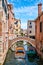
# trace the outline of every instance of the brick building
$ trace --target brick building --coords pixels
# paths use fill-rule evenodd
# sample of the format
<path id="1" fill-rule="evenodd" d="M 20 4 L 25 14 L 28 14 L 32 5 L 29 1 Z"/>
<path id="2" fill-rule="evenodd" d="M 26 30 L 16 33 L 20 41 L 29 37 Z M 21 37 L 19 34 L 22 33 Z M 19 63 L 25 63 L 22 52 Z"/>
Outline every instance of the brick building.
<path id="1" fill-rule="evenodd" d="M 42 51 L 43 52 L 43 11 L 42 11 L 42 4 L 41 3 L 40 4 L 38 4 L 38 17 L 35 20 L 32 21 L 31 19 L 30 21 L 28 20 L 28 23 L 27 23 L 27 32 L 28 32 L 28 36 L 30 36 L 29 32 L 30 30 L 32 31 L 34 31 L 33 35 L 35 33 L 36 46 L 38 50 L 40 49 L 40 51 L 39 52 Z M 30 24 L 33 22 L 33 23 L 35 23 L 35 26 L 33 25 L 33 29 L 28 27 L 31 27 Z M 32 33 L 30 32 L 30 33 Z M 32 34 L 31 35 L 32 36 Z M 33 21 L 34 21 L 34 22 Z M 32 29 L 32 30 L 31 29 Z"/>
<path id="2" fill-rule="evenodd" d="M 4 64 L 3 63 L 5 59 L 5 55 L 6 57 L 5 53 L 7 53 L 8 47 L 8 33 L 7 35 L 8 29 L 8 19 L 7 15 L 8 17 L 7 12 L 8 12 L 7 5 L 7 0 L 0 0 L 0 63 Z"/>
<path id="3" fill-rule="evenodd" d="M 13 37 L 14 36 L 13 33 L 13 25 L 12 25 L 14 21 L 14 17 L 13 8 L 12 4 L 8 4 L 8 27 L 9 35 L 9 39 Z"/>
<path id="4" fill-rule="evenodd" d="M 8 4 L 8 23 L 9 35 L 9 39 L 12 39 L 20 35 L 21 23 L 22 22 L 18 19 L 14 18 L 14 16 L 12 4 Z"/>
<path id="5" fill-rule="evenodd" d="M 38 16 L 35 21 L 35 30 L 36 28 L 35 32 L 35 36 L 36 42 L 40 47 L 37 48 L 39 49 L 40 48 L 41 51 L 43 47 L 43 13 L 42 8 L 42 4 L 40 4 L 42 3 L 38 4 Z"/>

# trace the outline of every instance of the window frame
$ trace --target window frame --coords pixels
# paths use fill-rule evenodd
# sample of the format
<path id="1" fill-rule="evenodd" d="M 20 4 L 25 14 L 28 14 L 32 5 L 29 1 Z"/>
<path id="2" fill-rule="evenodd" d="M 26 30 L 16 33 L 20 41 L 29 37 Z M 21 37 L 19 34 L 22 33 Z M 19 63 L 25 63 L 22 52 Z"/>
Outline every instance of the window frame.
<path id="1" fill-rule="evenodd" d="M 40 32 L 42 32 L 42 22 L 40 22 Z"/>

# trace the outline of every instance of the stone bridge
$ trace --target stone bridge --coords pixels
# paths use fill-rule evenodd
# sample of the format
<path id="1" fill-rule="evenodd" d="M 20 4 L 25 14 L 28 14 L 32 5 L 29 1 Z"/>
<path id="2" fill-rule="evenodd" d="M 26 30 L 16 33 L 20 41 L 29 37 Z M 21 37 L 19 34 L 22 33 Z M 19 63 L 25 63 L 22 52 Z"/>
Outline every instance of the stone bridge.
<path id="1" fill-rule="evenodd" d="M 16 42 L 19 41 L 23 41 L 24 40 L 28 42 L 34 47 L 36 47 L 35 40 L 28 37 L 18 37 L 16 38 L 12 39 L 14 40 L 9 40 L 9 46 L 8 44 L 9 48 Z"/>
<path id="2" fill-rule="evenodd" d="M 28 37 L 19 37 L 15 38 L 11 40 L 9 40 L 8 47 L 9 49 L 15 42 L 20 41 L 24 41 L 24 40 L 28 42 L 34 47 L 35 47 L 36 50 L 39 55 L 42 55 L 42 51 L 41 53 L 40 48 L 41 50 L 40 45 L 37 44 L 35 40 Z"/>

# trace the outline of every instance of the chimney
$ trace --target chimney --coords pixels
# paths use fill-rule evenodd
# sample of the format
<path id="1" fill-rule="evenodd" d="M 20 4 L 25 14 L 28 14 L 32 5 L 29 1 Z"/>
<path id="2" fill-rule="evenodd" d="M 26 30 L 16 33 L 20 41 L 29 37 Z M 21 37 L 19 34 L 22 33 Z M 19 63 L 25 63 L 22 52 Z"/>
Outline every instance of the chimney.
<path id="1" fill-rule="evenodd" d="M 38 15 L 39 17 L 42 11 L 42 4 L 40 4 L 42 3 L 38 4 Z"/>
<path id="2" fill-rule="evenodd" d="M 8 10 L 12 10 L 12 4 L 8 4 Z"/>

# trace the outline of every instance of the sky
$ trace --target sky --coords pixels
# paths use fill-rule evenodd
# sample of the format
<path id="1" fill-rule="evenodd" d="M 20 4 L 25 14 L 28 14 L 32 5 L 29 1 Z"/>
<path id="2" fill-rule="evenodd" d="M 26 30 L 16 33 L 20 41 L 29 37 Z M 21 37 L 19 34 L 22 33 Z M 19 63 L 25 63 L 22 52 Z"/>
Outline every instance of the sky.
<path id="1" fill-rule="evenodd" d="M 20 19 L 21 21 L 21 28 L 26 29 L 27 29 L 27 21 L 29 20 L 33 20 L 37 18 L 38 14 L 38 6 L 36 6 L 40 3 L 42 3 L 42 11 L 43 9 L 43 0 L 8 0 L 8 3 L 11 3 L 13 7 L 13 11 L 15 15 L 16 20 L 17 19 Z"/>

